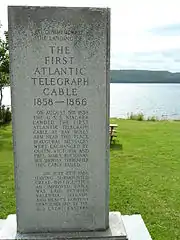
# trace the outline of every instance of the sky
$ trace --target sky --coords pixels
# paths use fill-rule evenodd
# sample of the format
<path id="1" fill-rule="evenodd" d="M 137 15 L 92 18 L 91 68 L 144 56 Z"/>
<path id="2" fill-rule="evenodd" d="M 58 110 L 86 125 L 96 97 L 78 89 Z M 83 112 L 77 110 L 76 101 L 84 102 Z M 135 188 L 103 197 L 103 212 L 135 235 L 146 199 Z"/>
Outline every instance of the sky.
<path id="1" fill-rule="evenodd" d="M 173 72 L 180 72 L 180 0 L 64 0 L 52 0 L 47 2 L 44 0 L 14 0 L 0 0 L 0 21 L 2 25 L 1 32 L 8 29 L 7 14 L 7 5 L 14 5 L 46 6 L 50 5 L 52 6 L 91 7 L 107 7 L 111 8 L 111 69 L 135 69 L 158 70 L 165 70 Z"/>

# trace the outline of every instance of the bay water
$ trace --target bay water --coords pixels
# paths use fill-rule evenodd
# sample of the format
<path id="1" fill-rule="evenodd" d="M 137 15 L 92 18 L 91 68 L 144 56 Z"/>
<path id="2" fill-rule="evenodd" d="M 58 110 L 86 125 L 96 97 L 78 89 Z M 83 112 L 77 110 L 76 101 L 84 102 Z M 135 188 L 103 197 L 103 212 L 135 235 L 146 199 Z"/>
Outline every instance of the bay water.
<path id="1" fill-rule="evenodd" d="M 180 119 L 180 84 L 138 84 L 130 83 L 126 84 L 122 83 L 116 83 L 118 84 L 110 83 L 110 117 L 125 118 L 132 113 L 135 114 L 142 113 L 146 117 L 150 117 L 155 116 L 159 119 Z M 10 88 L 6 87 L 3 91 L 3 104 L 7 106 L 7 105 L 11 105 L 10 92 Z"/>

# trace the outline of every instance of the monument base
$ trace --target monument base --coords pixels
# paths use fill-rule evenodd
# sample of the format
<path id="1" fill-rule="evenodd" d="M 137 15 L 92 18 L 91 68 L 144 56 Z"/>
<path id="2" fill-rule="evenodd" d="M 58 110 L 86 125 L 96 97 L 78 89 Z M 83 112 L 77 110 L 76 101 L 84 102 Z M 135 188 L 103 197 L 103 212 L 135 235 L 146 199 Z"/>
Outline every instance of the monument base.
<path id="1" fill-rule="evenodd" d="M 32 234 L 34 233 L 24 234 L 17 234 L 15 224 L 16 226 L 16 215 L 11 215 L 11 221 L 9 221 L 8 226 L 9 226 L 6 233 L 4 232 L 4 238 L 6 234 L 7 233 L 8 234 L 7 238 L 6 239 L 36 239 L 40 240 L 49 239 L 71 240 L 75 240 L 73 239 L 80 240 L 84 240 L 88 239 L 95 240 L 128 240 L 124 225 L 122 219 L 121 214 L 118 212 L 110 212 L 109 215 L 109 229 L 108 229 L 104 231 L 100 231 L 80 232 L 71 232 L 51 233 L 38 233 Z M 12 235 L 10 237 L 9 234 L 10 234 Z"/>

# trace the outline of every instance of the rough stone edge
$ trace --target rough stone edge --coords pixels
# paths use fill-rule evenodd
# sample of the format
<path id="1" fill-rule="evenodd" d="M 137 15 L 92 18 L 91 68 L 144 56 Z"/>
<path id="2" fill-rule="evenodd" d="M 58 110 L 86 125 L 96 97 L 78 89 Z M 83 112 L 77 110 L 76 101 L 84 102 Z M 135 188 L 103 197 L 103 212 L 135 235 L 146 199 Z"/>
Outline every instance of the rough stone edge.
<path id="1" fill-rule="evenodd" d="M 64 240 L 73 239 L 80 239 L 84 240 L 87 239 L 91 239 L 95 240 L 95 239 L 99 240 L 103 239 L 116 240 L 128 240 L 123 221 L 122 220 L 121 214 L 118 212 L 110 212 L 109 215 L 110 223 L 110 227 L 107 231 L 85 232 L 80 232 L 75 234 L 77 235 L 73 237 L 74 233 L 70 233 L 46 234 L 33 234 L 35 235 L 29 234 L 17 234 L 16 223 L 16 215 L 14 214 L 8 215 L 8 216 L 4 224 L 3 228 L 0 232 L 0 239 L 40 239 L 38 240 L 47 239 L 60 239 Z"/>

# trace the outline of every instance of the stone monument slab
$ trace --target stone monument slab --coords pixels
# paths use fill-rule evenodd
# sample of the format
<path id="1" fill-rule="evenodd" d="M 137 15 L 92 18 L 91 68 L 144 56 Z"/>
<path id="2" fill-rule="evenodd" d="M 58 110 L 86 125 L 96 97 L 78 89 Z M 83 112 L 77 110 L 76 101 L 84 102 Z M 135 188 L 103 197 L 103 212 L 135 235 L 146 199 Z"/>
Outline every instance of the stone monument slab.
<path id="1" fill-rule="evenodd" d="M 69 231 L 91 231 L 104 230 L 109 227 L 109 210 L 108 206 L 109 194 L 109 135 L 108 131 L 109 121 L 109 37 L 110 28 L 109 9 L 101 8 L 30 7 L 26 6 L 9 6 L 8 10 L 9 30 L 11 92 L 12 98 L 13 128 L 13 136 L 15 167 L 16 200 L 17 212 L 17 233 L 42 233 Z"/>
<path id="2" fill-rule="evenodd" d="M 111 239 L 121 239 L 127 240 L 125 236 L 123 239 L 123 234 L 127 234 L 129 240 L 152 240 L 152 239 L 141 216 L 142 215 L 136 214 L 138 215 L 125 215 L 121 216 L 120 213 L 116 212 L 110 212 L 109 218 L 110 224 L 110 229 L 101 232 L 101 233 L 104 237 L 104 232 L 108 232 L 111 233 L 112 237 Z M 0 230 L 0 239 L 6 239 L 4 240 L 10 239 L 10 240 L 25 237 L 26 234 L 17 234 L 16 227 L 16 215 L 14 214 L 10 214 L 12 215 L 8 215 L 7 219 L 2 221 L 4 221 L 4 222 L 2 230 Z M 63 239 L 57 235 L 53 234 L 57 237 L 54 239 Z M 51 238 L 49 234 L 48 239 L 53 239 L 52 235 L 51 234 Z M 30 233 L 27 238 L 30 239 L 31 235 Z M 87 232 L 80 232 L 84 234 Z M 125 232 L 124 227 L 124 225 L 126 230 Z M 93 233 L 90 232 L 91 236 Z M 119 221 L 118 219 L 120 219 L 120 223 Z M 94 238 L 90 238 L 92 239 L 94 240 Z M 37 233 L 36 238 L 38 234 Z M 102 239 L 104 239 L 103 236 Z M 98 235 L 99 237 L 99 232 Z M 41 237 L 40 235 L 39 238 Z M 104 238 L 107 239 L 109 238 Z"/>
<path id="3" fill-rule="evenodd" d="M 17 234 L 15 238 L 21 240 L 37 239 L 38 240 L 47 240 L 51 239 L 53 240 L 57 239 L 66 240 L 93 240 L 105 240 L 103 239 L 110 240 L 128 240 L 124 226 L 121 215 L 119 212 L 110 212 L 109 217 L 109 228 L 103 231 L 91 231 L 71 232 L 51 233 L 40 233 L 32 234 L 34 233 L 28 234 Z"/>

